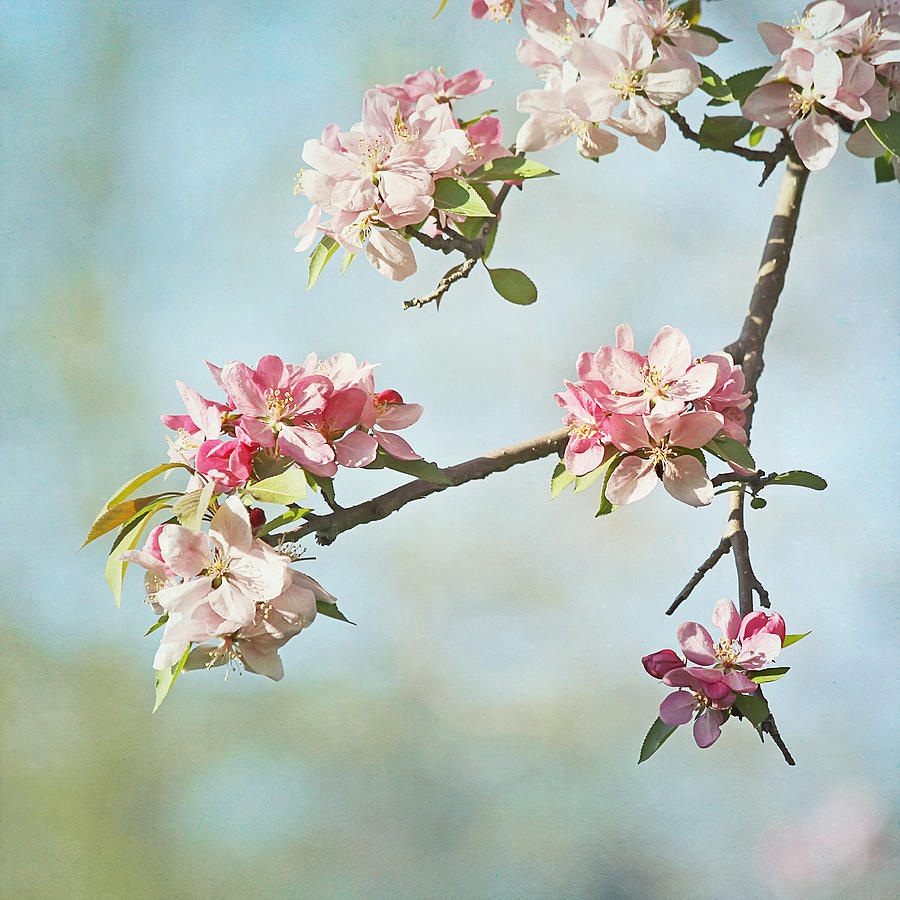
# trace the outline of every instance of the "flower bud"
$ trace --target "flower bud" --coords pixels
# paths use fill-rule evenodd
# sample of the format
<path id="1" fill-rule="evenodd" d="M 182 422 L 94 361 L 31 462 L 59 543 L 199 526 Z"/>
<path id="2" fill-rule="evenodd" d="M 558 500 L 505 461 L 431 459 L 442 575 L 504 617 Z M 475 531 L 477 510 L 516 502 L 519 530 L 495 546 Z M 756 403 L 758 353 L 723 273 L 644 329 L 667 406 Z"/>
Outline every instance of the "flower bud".
<path id="1" fill-rule="evenodd" d="M 255 531 L 262 527 L 266 521 L 266 516 L 264 510 L 258 507 L 254 507 L 249 510 L 249 519 L 252 530 Z"/>
<path id="2" fill-rule="evenodd" d="M 778 613 L 768 614 L 761 611 L 755 611 L 744 617 L 741 624 L 738 639 L 742 642 L 760 632 L 764 632 L 777 635 L 783 643 L 786 633 L 786 627 L 783 619 Z"/>
<path id="3" fill-rule="evenodd" d="M 396 391 L 391 389 L 387 389 L 376 394 L 375 398 L 378 403 L 389 403 L 402 404 L 403 402 L 402 396 Z"/>
<path id="4" fill-rule="evenodd" d="M 665 649 L 646 656 L 642 658 L 642 663 L 648 674 L 655 678 L 661 679 L 671 670 L 684 667 L 685 663 L 672 649 Z"/>

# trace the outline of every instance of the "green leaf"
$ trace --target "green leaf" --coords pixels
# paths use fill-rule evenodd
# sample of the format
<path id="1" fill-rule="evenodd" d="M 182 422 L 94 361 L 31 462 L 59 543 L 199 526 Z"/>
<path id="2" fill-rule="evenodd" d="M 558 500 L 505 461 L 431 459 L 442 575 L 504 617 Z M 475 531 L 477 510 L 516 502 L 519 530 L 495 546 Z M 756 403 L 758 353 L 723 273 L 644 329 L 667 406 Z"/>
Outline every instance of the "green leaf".
<path id="1" fill-rule="evenodd" d="M 334 254 L 339 246 L 336 241 L 329 236 L 325 235 L 314 249 L 309 258 L 309 270 L 307 290 L 311 289 L 317 281 L 326 264 Z"/>
<path id="2" fill-rule="evenodd" d="M 766 700 L 753 694 L 742 694 L 738 693 L 734 702 L 734 707 L 759 730 L 763 722 L 769 716 L 769 708 Z"/>
<path id="3" fill-rule="evenodd" d="M 344 616 L 342 612 L 338 609 L 337 604 L 325 600 L 317 599 L 316 603 L 317 609 L 317 613 L 335 619 L 354 625 L 356 624 Z"/>
<path id="4" fill-rule="evenodd" d="M 698 33 L 713 37 L 720 44 L 731 42 L 733 40 L 710 28 L 695 23 L 690 25 L 690 30 L 694 31 Z"/>
<path id="5" fill-rule="evenodd" d="M 642 763 L 651 757 L 674 732 L 678 726 L 667 725 L 658 717 L 651 726 L 642 744 L 639 757 L 638 764 Z"/>
<path id="6" fill-rule="evenodd" d="M 143 516 L 136 522 L 123 530 L 114 544 L 114 549 L 107 560 L 105 567 L 105 577 L 112 593 L 117 607 L 121 606 L 121 598 L 125 572 L 129 563 L 119 559 L 121 553 L 135 549 L 149 520 L 149 516 Z"/>
<path id="7" fill-rule="evenodd" d="M 213 495 L 215 485 L 211 480 L 201 488 L 182 495 L 173 505 L 173 510 L 179 522 L 183 527 L 196 531 L 200 530 L 204 515 L 208 508 Z"/>
<path id="8" fill-rule="evenodd" d="M 802 634 L 794 634 L 786 635 L 782 643 L 782 647 L 787 647 L 801 640 L 812 633 L 810 631 Z"/>
<path id="9" fill-rule="evenodd" d="M 801 470 L 793 470 L 780 474 L 772 480 L 771 484 L 794 485 L 820 491 L 827 487 L 827 482 L 821 477 L 809 472 Z"/>
<path id="10" fill-rule="evenodd" d="M 763 498 L 758 496 L 754 496 L 750 501 L 750 506 L 754 509 L 761 509 L 766 507 L 767 501 Z"/>
<path id="11" fill-rule="evenodd" d="M 307 496 L 307 484 L 304 472 L 301 468 L 295 466 L 278 475 L 273 476 L 249 485 L 244 490 L 259 502 L 280 504 L 285 505 L 297 502 Z"/>
<path id="12" fill-rule="evenodd" d="M 722 436 L 712 439 L 703 448 L 719 458 L 727 462 L 732 462 L 746 470 L 755 470 L 756 465 L 747 447 L 732 438 Z"/>
<path id="13" fill-rule="evenodd" d="M 460 129 L 467 130 L 472 125 L 476 124 L 486 117 L 489 116 L 498 111 L 496 108 L 485 110 L 473 118 L 464 120 L 461 119 L 457 120 Z"/>
<path id="14" fill-rule="evenodd" d="M 153 625 L 146 631 L 144 636 L 147 636 L 156 630 L 165 625 L 168 620 L 168 613 L 163 613 L 165 614 L 161 615 L 157 622 Z"/>
<path id="15" fill-rule="evenodd" d="M 342 276 L 347 270 L 355 257 L 356 254 L 352 253 L 348 252 L 345 252 L 341 265 L 339 273 Z"/>
<path id="16" fill-rule="evenodd" d="M 769 67 L 763 66 L 735 74 L 728 78 L 728 84 L 730 88 L 732 97 L 737 102 L 742 103 L 756 87 L 764 74 L 769 71 Z"/>
<path id="17" fill-rule="evenodd" d="M 760 142 L 766 130 L 766 126 L 760 125 L 752 129 L 749 136 L 748 141 L 750 147 L 756 147 Z"/>
<path id="18" fill-rule="evenodd" d="M 699 64 L 702 79 L 699 88 L 706 93 L 713 97 L 714 101 L 718 101 L 715 105 L 723 105 L 734 100 L 728 82 L 708 67 L 703 64 Z"/>
<path id="19" fill-rule="evenodd" d="M 605 475 L 605 470 L 609 460 L 587 474 L 575 478 L 575 484 L 574 493 L 578 493 L 587 489 L 595 483 L 601 476 Z"/>
<path id="20" fill-rule="evenodd" d="M 612 458 L 607 467 L 603 483 L 601 495 L 601 503 L 594 518 L 605 516 L 611 514 L 617 507 L 610 502 L 606 495 L 607 487 L 611 476 L 614 471 L 629 454 L 621 453 Z"/>
<path id="21" fill-rule="evenodd" d="M 174 491 L 150 496 L 123 500 L 96 518 L 82 547 L 131 519 L 138 513 L 162 499 L 166 499 L 178 495 Z"/>
<path id="22" fill-rule="evenodd" d="M 510 302 L 520 305 L 529 305 L 535 302 L 537 298 L 537 288 L 528 276 L 516 269 L 508 268 L 488 269 L 492 284 L 498 294 Z"/>
<path id="23" fill-rule="evenodd" d="M 159 465 L 131 479 L 118 489 L 115 493 L 104 505 L 91 527 L 88 537 L 82 547 L 103 534 L 93 534 L 98 522 L 111 510 L 145 483 L 165 471 L 175 468 L 189 468 L 183 464 L 170 462 Z"/>
<path id="24" fill-rule="evenodd" d="M 258 538 L 268 534 L 277 528 L 293 523 L 305 517 L 312 510 L 308 508 L 294 507 L 288 509 L 283 513 L 270 521 L 268 521 L 258 530 L 254 533 Z"/>
<path id="25" fill-rule="evenodd" d="M 471 182 L 500 180 L 507 181 L 516 181 L 557 175 L 558 173 L 535 161 L 515 156 L 498 158 L 487 162 L 466 177 Z"/>
<path id="26" fill-rule="evenodd" d="M 454 224 L 460 233 L 471 242 L 480 238 L 485 222 L 484 217 L 473 217 Z M 484 202 L 489 210 L 492 206 L 496 196 L 486 184 L 471 184 L 472 188 Z M 494 216 L 490 221 L 491 229 L 496 230 L 498 220 Z M 485 251 L 485 258 L 489 251 Z"/>
<path id="27" fill-rule="evenodd" d="M 332 504 L 335 502 L 335 496 L 333 482 L 333 478 L 322 476 L 316 476 L 304 470 L 304 474 L 308 485 L 312 487 L 316 491 L 320 490 L 325 498 Z"/>
<path id="28" fill-rule="evenodd" d="M 699 144 L 701 148 L 717 150 L 728 150 L 739 140 L 749 132 L 752 126 L 750 122 L 741 116 L 719 116 L 713 117 L 705 116 L 699 132 Z"/>
<path id="29" fill-rule="evenodd" d="M 173 666 L 160 670 L 156 671 L 155 688 L 155 704 L 153 710 L 153 714 L 157 711 L 167 696 L 175 680 L 182 670 L 186 662 L 191 648 L 191 644 L 189 644 L 180 661 Z"/>
<path id="30" fill-rule="evenodd" d="M 489 217 L 493 215 L 476 190 L 470 185 L 458 179 L 450 178 L 440 178 L 435 181 L 435 189 L 433 195 L 433 200 L 436 208 L 468 216 L 481 217 Z"/>
<path id="31" fill-rule="evenodd" d="M 551 477 L 551 501 L 559 496 L 563 490 L 575 481 L 576 477 L 568 472 L 562 459 L 556 466 Z"/>
<path id="32" fill-rule="evenodd" d="M 448 486 L 453 483 L 444 472 L 434 463 L 423 459 L 413 460 L 400 460 L 388 454 L 379 447 L 378 459 L 383 463 L 384 467 L 437 485 Z"/>
<path id="33" fill-rule="evenodd" d="M 760 684 L 775 681 L 784 676 L 790 669 L 790 667 L 774 667 L 756 671 L 748 675 L 750 679 L 755 683 Z"/>
<path id="34" fill-rule="evenodd" d="M 889 119 L 880 122 L 869 119 L 865 119 L 865 124 L 882 146 L 894 156 L 900 156 L 900 111 L 896 110 L 890 113 Z"/>

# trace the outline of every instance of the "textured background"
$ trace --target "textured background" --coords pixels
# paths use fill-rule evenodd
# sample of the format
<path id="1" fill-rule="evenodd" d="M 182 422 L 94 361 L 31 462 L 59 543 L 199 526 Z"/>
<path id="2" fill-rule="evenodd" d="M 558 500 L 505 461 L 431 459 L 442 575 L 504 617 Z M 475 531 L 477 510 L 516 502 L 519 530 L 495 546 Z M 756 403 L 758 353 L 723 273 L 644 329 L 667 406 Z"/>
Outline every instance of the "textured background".
<path id="1" fill-rule="evenodd" d="M 577 353 L 611 341 L 616 324 L 631 321 L 642 349 L 664 323 L 686 331 L 698 356 L 738 335 L 780 177 L 757 189 L 758 167 L 686 144 L 674 134 L 657 155 L 629 141 L 594 166 L 567 146 L 539 157 L 564 175 L 532 184 L 508 201 L 493 262 L 526 269 L 542 291 L 535 307 L 515 308 L 493 295 L 482 271 L 449 293 L 440 310 L 401 311 L 402 299 L 429 291 L 447 263 L 418 251 L 420 275 L 397 287 L 358 260 L 342 279 L 333 268 L 306 294 L 306 258 L 292 253 L 292 233 L 309 206 L 291 193 L 303 141 L 334 120 L 346 128 L 358 119 L 364 89 L 433 65 L 454 73 L 478 65 L 497 81 L 492 91 L 458 105 L 461 116 L 497 106 L 511 140 L 521 121 L 514 96 L 536 82 L 513 57 L 520 26 L 472 22 L 462 0 L 432 21 L 433 2 L 6 2 L 2 3 L 4 256 L 3 260 L 5 531 L 0 549 L 3 613 L 3 896 L 660 898 L 887 897 L 897 880 L 895 732 L 897 615 L 891 611 L 897 431 L 891 402 L 896 382 L 896 186 L 874 186 L 870 163 L 844 154 L 810 180 L 785 294 L 769 343 L 752 448 L 765 469 L 809 468 L 830 480 L 827 493 L 772 489 L 768 508 L 749 516 L 754 563 L 791 630 L 815 633 L 784 655 L 793 672 L 767 693 L 799 766 L 791 770 L 745 726 L 729 726 L 713 749 L 698 752 L 685 728 L 639 770 L 636 753 L 665 691 L 642 672 L 639 656 L 673 643 L 681 619 L 707 620 L 716 600 L 735 591 L 730 559 L 722 563 L 672 621 L 661 613 L 720 536 L 725 504 L 693 511 L 663 494 L 596 521 L 597 490 L 547 501 L 551 461 L 540 461 L 410 506 L 385 522 L 346 533 L 306 569 L 336 595 L 357 628 L 324 619 L 285 650 L 285 681 L 189 673 L 153 718 L 150 619 L 133 574 L 118 612 L 102 580 L 106 541 L 74 554 L 96 510 L 117 485 L 166 456 L 160 412 L 181 412 L 175 379 L 216 395 L 202 359 L 253 361 L 271 351 L 293 361 L 343 350 L 383 364 L 377 380 L 427 409 L 408 437 L 423 455 L 445 465 L 556 428 L 561 415 L 551 395 L 573 371 Z M 792 3 L 711 3 L 703 21 L 738 39 L 708 61 L 725 76 L 770 60 L 746 15 L 783 22 L 795 13 Z M 345 504 L 396 482 L 390 473 L 342 472 L 338 487 Z M 703 105 L 699 96 L 683 107 L 696 125 Z"/>

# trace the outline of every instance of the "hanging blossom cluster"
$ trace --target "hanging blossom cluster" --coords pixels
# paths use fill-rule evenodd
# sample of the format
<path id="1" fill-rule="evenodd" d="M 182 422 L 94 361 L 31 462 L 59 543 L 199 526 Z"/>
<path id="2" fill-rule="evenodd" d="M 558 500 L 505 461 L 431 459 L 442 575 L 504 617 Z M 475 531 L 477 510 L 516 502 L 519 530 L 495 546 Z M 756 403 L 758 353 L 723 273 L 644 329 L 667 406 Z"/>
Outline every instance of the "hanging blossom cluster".
<path id="1" fill-rule="evenodd" d="M 740 462 L 743 457 L 733 452 L 747 443 L 744 411 L 751 398 L 744 390 L 744 375 L 728 353 L 717 352 L 695 360 L 685 334 L 669 326 L 661 328 L 645 357 L 634 350 L 633 332 L 627 323 L 616 329 L 616 344 L 580 354 L 577 362 L 578 382 L 565 382 L 566 389 L 554 396 L 566 413 L 564 420 L 570 434 L 564 457 L 565 470 L 574 477 L 605 473 L 603 498 L 618 507 L 646 497 L 660 480 L 673 497 L 692 506 L 708 505 L 713 498 L 713 487 L 706 471 L 701 447 L 728 461 Z"/>
<path id="2" fill-rule="evenodd" d="M 669 648 L 643 657 L 642 662 L 646 672 L 676 690 L 661 703 L 658 717 L 665 725 L 676 727 L 694 719 L 693 734 L 699 748 L 710 747 L 720 736 L 721 728 L 734 707 L 753 721 L 753 710 L 742 709 L 741 695 L 751 695 L 759 691 L 756 680 L 767 681 L 781 677 L 788 669 L 763 671 L 780 653 L 787 637 L 784 620 L 780 615 L 755 611 L 741 618 L 732 601 L 723 598 L 714 607 L 712 621 L 723 637 L 715 643 L 705 627 L 695 622 L 685 622 L 677 628 L 677 635 L 684 659 Z M 800 636 L 791 636 L 793 644 Z M 754 723 L 758 727 L 764 715 Z"/>
<path id="3" fill-rule="evenodd" d="M 573 13 L 568 11 L 563 0 L 522 3 L 521 14 L 528 36 L 521 41 L 516 52 L 521 63 L 537 71 L 545 88 L 525 91 L 518 98 L 517 109 L 530 116 L 516 136 L 516 147 L 523 151 L 543 150 L 575 136 L 579 153 L 591 160 L 612 152 L 618 147 L 617 132 L 632 136 L 650 150 L 658 150 L 666 139 L 664 107 L 674 106 L 701 83 L 700 69 L 692 54 L 707 56 L 719 46 L 717 38 L 694 29 L 679 10 L 669 6 L 668 0 L 621 0 L 612 7 L 604 0 L 572 0 Z M 504 9 L 508 16 L 513 4 L 487 4 L 487 13 L 478 2 L 472 8 L 473 16 L 499 19 Z"/>
<path id="4" fill-rule="evenodd" d="M 421 458 L 397 432 L 415 423 L 424 411 L 419 404 L 406 404 L 395 390 L 375 392 L 373 364 L 357 362 L 351 354 L 340 353 L 321 361 L 311 353 L 301 366 L 290 364 L 273 355 L 263 357 L 254 369 L 237 360 L 220 367 L 207 363 L 215 381 L 228 397 L 224 404 L 208 400 L 182 382 L 176 382 L 188 415 L 163 415 L 162 422 L 178 433 L 170 444 L 169 459 L 193 468 L 191 490 L 211 482 L 216 493 L 231 491 L 247 482 L 259 457 L 286 458 L 316 477 L 332 477 L 340 466 L 356 468 L 374 463 L 379 448 L 398 460 L 416 460 Z"/>
<path id="5" fill-rule="evenodd" d="M 298 252 L 305 251 L 323 234 L 345 250 L 350 257 L 365 249 L 368 260 L 380 273 L 398 282 L 416 272 L 416 260 L 404 228 L 422 225 L 435 210 L 435 191 L 438 180 L 464 178 L 487 161 L 512 155 L 503 145 L 500 120 L 486 114 L 464 125 L 452 113 L 455 100 L 483 92 L 493 83 L 477 68 L 451 78 L 438 71 L 425 70 L 407 77 L 401 85 L 378 86 L 365 94 L 361 121 L 345 132 L 335 123 L 325 128 L 320 139 L 306 140 L 301 157 L 309 168 L 300 172 L 295 191 L 307 197 L 313 205 L 305 222 L 296 230 Z M 438 221 L 443 225 L 454 213 L 442 211 L 429 225 L 432 231 Z"/>
<path id="6" fill-rule="evenodd" d="M 790 130 L 797 153 L 809 170 L 821 170 L 831 161 L 837 149 L 841 122 L 847 129 L 866 120 L 885 121 L 900 104 L 900 2 L 879 0 L 821 0 L 808 6 L 801 19 L 785 27 L 763 22 L 757 27 L 769 50 L 780 58 L 742 105 L 742 113 L 748 119 L 777 129 Z M 847 143 L 848 149 L 861 156 L 881 156 L 886 151 L 868 128 L 859 126 Z"/>
<path id="7" fill-rule="evenodd" d="M 250 513 L 238 497 L 229 497 L 220 505 L 210 521 L 208 534 L 177 524 L 162 524 L 151 531 L 143 549 L 124 552 L 120 559 L 145 567 L 148 601 L 165 629 L 152 666 L 159 671 L 181 664 L 186 670 L 240 664 L 246 671 L 279 680 L 284 676 L 279 649 L 314 621 L 319 603 L 336 604 L 336 599 L 311 578 L 291 568 L 291 557 L 280 554 L 253 534 Z"/>

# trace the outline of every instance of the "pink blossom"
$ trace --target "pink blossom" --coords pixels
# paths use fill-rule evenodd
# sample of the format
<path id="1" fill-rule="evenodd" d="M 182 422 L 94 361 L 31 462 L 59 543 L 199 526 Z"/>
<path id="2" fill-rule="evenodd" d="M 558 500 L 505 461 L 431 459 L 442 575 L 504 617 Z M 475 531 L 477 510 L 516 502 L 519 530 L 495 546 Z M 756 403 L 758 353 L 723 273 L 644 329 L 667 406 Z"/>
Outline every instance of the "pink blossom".
<path id="1" fill-rule="evenodd" d="M 670 671 L 674 669 L 684 667 L 685 663 L 672 649 L 665 649 L 646 656 L 642 658 L 642 664 L 647 672 L 654 678 L 661 679 Z"/>
<path id="2" fill-rule="evenodd" d="M 721 671 L 694 667 L 672 668 L 662 677 L 663 683 L 673 687 L 684 688 L 669 695 L 660 705 L 659 716 L 664 723 L 675 727 L 685 724 L 696 715 L 693 727 L 693 735 L 698 747 L 703 748 L 709 747 L 719 738 L 725 717 L 724 711 L 731 707 L 735 699 L 735 693 L 725 681 Z"/>
<path id="3" fill-rule="evenodd" d="M 624 11 L 630 21 L 644 28 L 656 48 L 662 42 L 666 42 L 688 53 L 704 56 L 712 54 L 718 47 L 718 41 L 713 37 L 691 29 L 681 10 L 670 6 L 669 0 L 645 0 L 643 7 L 635 0 L 619 0 L 617 6 Z"/>
<path id="4" fill-rule="evenodd" d="M 646 497 L 661 479 L 666 490 L 676 499 L 693 506 L 707 506 L 713 499 L 713 487 L 700 460 L 683 451 L 703 447 L 721 428 L 721 415 L 709 412 L 697 412 L 680 415 L 666 415 L 655 411 L 649 415 L 641 417 L 615 416 L 611 422 L 614 444 L 629 453 L 619 464 L 608 480 L 606 496 L 614 505 L 624 505 Z"/>
<path id="5" fill-rule="evenodd" d="M 762 669 L 780 654 L 784 635 L 784 621 L 779 615 L 767 616 L 761 612 L 749 614 L 742 620 L 731 600 L 723 599 L 717 603 L 713 613 L 713 622 L 723 635 L 723 639 L 714 643 L 708 631 L 697 622 L 684 622 L 677 630 L 678 640 L 687 659 L 700 665 L 714 665 L 722 667 L 726 674 L 726 681 L 736 690 L 744 690 L 738 685 L 746 685 L 749 680 L 741 671 Z"/>
<path id="6" fill-rule="evenodd" d="M 177 380 L 176 386 L 185 404 L 187 415 L 162 415 L 161 420 L 166 426 L 177 431 L 176 441 L 170 441 L 169 458 L 174 462 L 192 463 L 201 444 L 205 441 L 216 438 L 221 434 L 223 419 L 230 411 L 226 406 L 206 399 L 195 390 Z"/>
<path id="7" fill-rule="evenodd" d="M 196 471 L 216 483 L 218 489 L 222 491 L 231 490 L 247 482 L 251 475 L 253 447 L 236 439 L 226 441 L 212 440 L 203 442 L 198 449 L 195 464 Z"/>
<path id="8" fill-rule="evenodd" d="M 723 351 L 704 356 L 701 362 L 714 363 L 718 368 L 715 382 L 711 389 L 704 395 L 691 401 L 695 410 L 716 412 L 722 415 L 724 420 L 723 430 L 726 436 L 738 441 L 743 444 L 747 444 L 747 436 L 743 426 L 747 418 L 743 411 L 750 403 L 750 394 L 744 391 L 745 382 L 742 370 L 734 364 L 731 356 Z"/>
<path id="9" fill-rule="evenodd" d="M 570 435 L 564 457 L 566 468 L 571 474 L 578 476 L 587 474 L 606 462 L 615 451 L 610 425 L 611 414 L 604 409 L 592 394 L 599 390 L 603 397 L 608 389 L 597 382 L 588 382 L 576 384 L 566 381 L 566 391 L 555 394 L 555 399 L 567 412 L 564 421 Z"/>
<path id="10" fill-rule="evenodd" d="M 450 103 L 463 97 L 479 94 L 492 86 L 493 81 L 487 78 L 481 69 L 472 69 L 450 78 L 441 70 L 423 70 L 406 77 L 402 85 L 377 86 L 378 90 L 401 102 L 400 109 L 401 115 L 407 116 L 411 113 L 419 99 L 424 96 L 429 96 L 440 103 Z"/>

